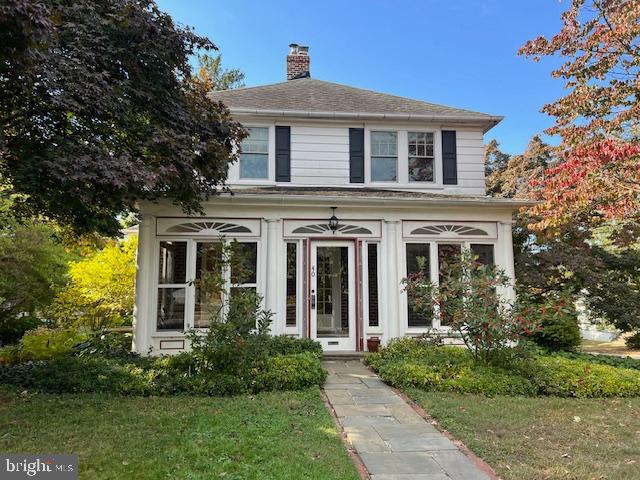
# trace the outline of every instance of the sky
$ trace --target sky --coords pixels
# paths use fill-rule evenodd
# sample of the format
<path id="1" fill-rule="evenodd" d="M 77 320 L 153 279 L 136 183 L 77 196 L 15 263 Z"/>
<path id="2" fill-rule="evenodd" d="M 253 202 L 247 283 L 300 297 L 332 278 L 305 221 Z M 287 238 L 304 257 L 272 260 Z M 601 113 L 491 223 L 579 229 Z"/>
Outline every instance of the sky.
<path id="1" fill-rule="evenodd" d="M 551 78 L 551 72 L 559 63 L 559 59 L 544 59 L 537 63 L 516 54 L 518 50 L 527 40 L 556 33 L 561 26 L 560 15 L 568 6 L 568 0 L 298 0 L 157 0 L 158 5 L 180 24 L 193 27 L 198 34 L 208 37 L 218 46 L 226 68 L 238 68 L 246 74 L 245 85 L 253 86 L 285 81 L 285 60 L 290 42 L 310 46 L 311 76 L 315 78 L 451 106 L 504 116 L 504 120 L 486 134 L 485 141 L 496 138 L 504 151 L 514 154 L 522 153 L 531 137 L 552 124 L 554 119 L 540 112 L 543 105 L 564 95 L 563 81 Z"/>

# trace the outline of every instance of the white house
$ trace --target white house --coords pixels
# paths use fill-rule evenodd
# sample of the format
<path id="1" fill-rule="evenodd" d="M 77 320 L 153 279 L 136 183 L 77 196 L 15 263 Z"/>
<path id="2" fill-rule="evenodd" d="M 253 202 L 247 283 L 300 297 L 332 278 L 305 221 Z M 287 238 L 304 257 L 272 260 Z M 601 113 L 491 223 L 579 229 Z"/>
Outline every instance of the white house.
<path id="1" fill-rule="evenodd" d="M 503 118 L 313 79 L 309 74 L 308 48 L 293 44 L 287 58 L 287 82 L 214 93 L 251 133 L 243 142 L 240 160 L 229 168 L 228 181 L 234 195 L 222 194 L 205 203 L 206 217 L 188 217 L 178 208 L 167 203 L 141 205 L 134 345 L 137 352 L 172 353 L 189 347 L 184 334 L 191 329 L 207 328 L 208 320 L 196 280 L 207 267 L 207 256 L 215 255 L 221 238 L 238 240 L 247 256 L 253 275 L 236 288 L 255 288 L 264 298 L 264 307 L 274 312 L 273 333 L 318 339 L 326 350 L 363 351 L 368 337 L 377 336 L 384 342 L 397 336 L 418 334 L 431 327 L 446 330 L 439 318 L 426 318 L 412 312 L 400 281 L 417 266 L 416 257 L 427 257 L 431 280 L 438 282 L 440 262 L 468 248 L 477 253 L 483 261 L 495 263 L 513 277 L 512 212 L 523 203 L 485 196 L 483 135 Z M 511 290 L 502 293 L 511 298 Z"/>

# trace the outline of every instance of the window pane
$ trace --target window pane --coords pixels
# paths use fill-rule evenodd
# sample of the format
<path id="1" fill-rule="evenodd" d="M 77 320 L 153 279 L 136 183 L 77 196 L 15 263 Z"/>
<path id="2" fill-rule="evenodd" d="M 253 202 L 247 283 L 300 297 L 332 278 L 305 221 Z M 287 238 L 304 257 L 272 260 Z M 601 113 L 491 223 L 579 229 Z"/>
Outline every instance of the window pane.
<path id="1" fill-rule="evenodd" d="M 268 153 L 268 128 L 248 127 L 249 135 L 241 142 L 241 151 L 244 153 Z"/>
<path id="2" fill-rule="evenodd" d="M 379 326 L 378 292 L 378 272 L 377 249 L 377 244 L 368 244 L 367 255 L 368 277 L 368 316 L 369 326 Z"/>
<path id="3" fill-rule="evenodd" d="M 419 272 L 419 264 L 418 259 L 423 258 L 425 263 L 423 269 L 427 280 L 430 280 L 429 256 L 430 244 L 406 243 L 406 260 L 407 276 Z M 414 311 L 411 305 L 411 298 L 409 298 L 408 307 L 408 327 L 424 327 L 431 326 L 432 322 L 432 315 L 428 318 Z"/>
<path id="4" fill-rule="evenodd" d="M 240 154 L 240 177 L 244 179 L 264 179 L 268 178 L 268 154 L 245 153 Z"/>
<path id="5" fill-rule="evenodd" d="M 208 328 L 212 319 L 218 318 L 222 307 L 222 302 L 221 298 L 224 287 L 222 273 L 222 246 L 220 242 L 198 242 L 196 250 L 196 279 L 194 283 L 195 289 L 194 328 Z"/>
<path id="6" fill-rule="evenodd" d="M 185 306 L 185 288 L 158 288 L 157 318 L 157 330 L 184 330 Z"/>
<path id="7" fill-rule="evenodd" d="M 187 248 L 187 243 L 183 241 L 160 241 L 159 266 L 159 284 L 181 284 L 186 282 L 186 270 Z"/>
<path id="8" fill-rule="evenodd" d="M 372 181 L 396 181 L 397 176 L 396 171 L 396 157 L 373 157 L 371 160 L 371 177 Z"/>
<path id="9" fill-rule="evenodd" d="M 234 284 L 253 284 L 257 283 L 257 242 L 233 243 L 233 258 L 231 264 L 231 282 Z"/>
<path id="10" fill-rule="evenodd" d="M 478 262 L 484 265 L 493 266 L 495 265 L 494 260 L 494 249 L 493 245 L 489 244 L 471 244 L 471 250 L 474 255 L 478 256 Z"/>
<path id="11" fill-rule="evenodd" d="M 286 244 L 287 251 L 286 268 L 286 326 L 292 327 L 296 327 L 297 309 L 297 243 L 290 242 Z"/>
<path id="12" fill-rule="evenodd" d="M 393 156 L 397 155 L 397 132 L 371 132 L 371 155 L 376 156 Z"/>
<path id="13" fill-rule="evenodd" d="M 438 244 L 438 259 L 439 281 L 442 290 L 447 276 L 454 276 L 459 273 L 458 268 L 461 257 L 461 244 Z M 446 326 L 451 324 L 451 314 L 448 310 L 446 300 L 441 306 L 441 310 L 440 314 L 441 320 L 441 325 Z M 446 295 L 453 297 L 457 297 L 463 294 L 463 292 L 446 289 Z"/>
<path id="14" fill-rule="evenodd" d="M 412 157 L 409 157 L 408 163 L 409 173 L 409 181 L 414 182 L 431 182 L 434 180 L 433 163 L 433 159 Z"/>

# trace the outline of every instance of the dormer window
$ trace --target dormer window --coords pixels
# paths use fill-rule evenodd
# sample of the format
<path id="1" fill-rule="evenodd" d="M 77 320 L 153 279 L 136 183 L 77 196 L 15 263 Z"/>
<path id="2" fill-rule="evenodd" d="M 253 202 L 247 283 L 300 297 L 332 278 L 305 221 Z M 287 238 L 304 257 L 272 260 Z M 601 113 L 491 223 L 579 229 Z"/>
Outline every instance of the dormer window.
<path id="1" fill-rule="evenodd" d="M 268 179 L 268 171 L 269 161 L 268 157 L 269 129 L 264 127 L 247 127 L 249 134 L 241 143 L 240 164 L 240 179 Z"/>
<path id="2" fill-rule="evenodd" d="M 408 170 L 410 182 L 434 182 L 434 134 L 430 132 L 408 132 Z"/>
<path id="3" fill-rule="evenodd" d="M 397 163 L 398 157 L 397 150 L 397 132 L 383 131 L 371 131 L 371 181 L 376 182 L 397 182 Z"/>

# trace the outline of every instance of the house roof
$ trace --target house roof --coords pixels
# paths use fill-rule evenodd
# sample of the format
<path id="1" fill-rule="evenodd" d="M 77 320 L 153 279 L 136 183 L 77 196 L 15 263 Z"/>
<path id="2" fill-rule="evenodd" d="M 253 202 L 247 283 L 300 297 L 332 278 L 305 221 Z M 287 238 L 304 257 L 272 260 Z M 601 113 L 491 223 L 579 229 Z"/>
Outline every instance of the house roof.
<path id="1" fill-rule="evenodd" d="M 384 118 L 404 120 L 440 121 L 456 123 L 474 123 L 483 125 L 487 130 L 499 122 L 502 117 L 463 109 L 445 106 L 407 98 L 310 78 L 301 78 L 279 83 L 210 93 L 211 98 L 221 101 L 234 113 L 283 116 L 296 116 L 326 118 Z"/>
<path id="2" fill-rule="evenodd" d="M 306 202 L 333 201 L 343 204 L 348 203 L 409 203 L 415 206 L 422 206 L 426 203 L 437 205 L 477 205 L 503 207 L 515 209 L 526 206 L 531 206 L 537 203 L 528 200 L 491 197 L 424 192 L 356 187 L 323 187 L 311 186 L 307 187 L 285 186 L 270 186 L 268 187 L 234 187 L 231 194 L 222 194 L 223 198 L 229 196 L 241 199 L 260 199 L 290 203 L 295 200 Z"/>

